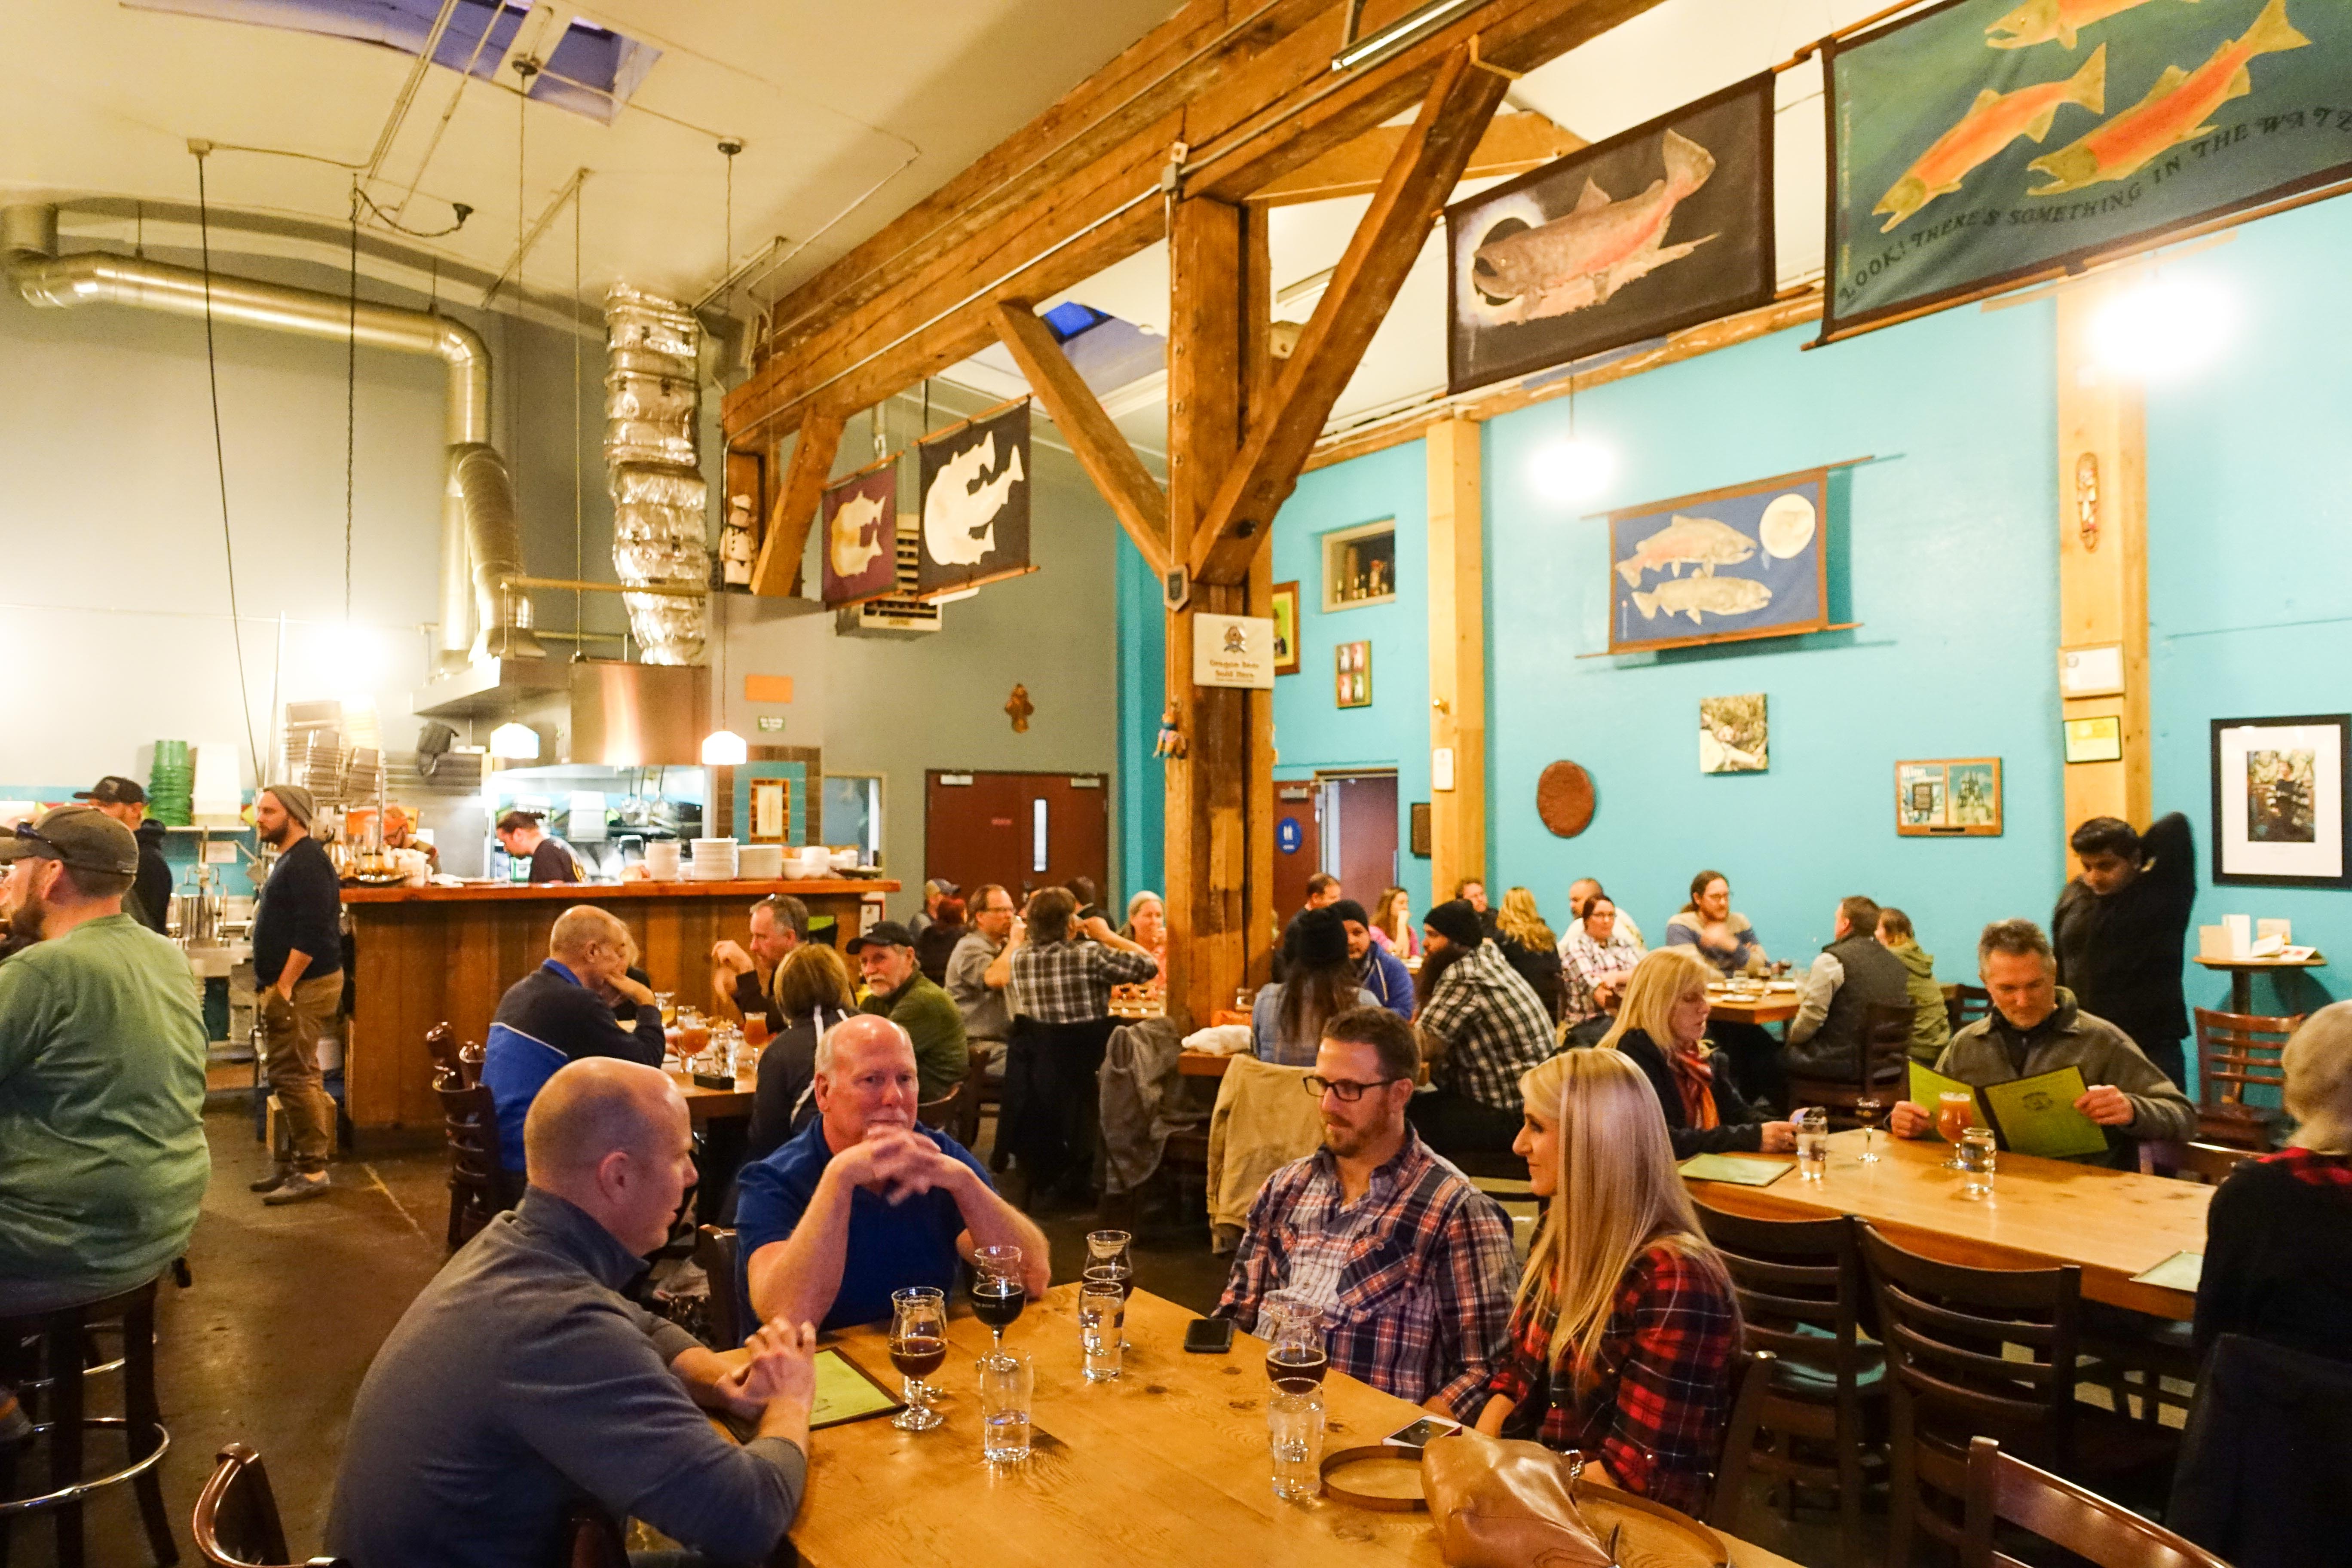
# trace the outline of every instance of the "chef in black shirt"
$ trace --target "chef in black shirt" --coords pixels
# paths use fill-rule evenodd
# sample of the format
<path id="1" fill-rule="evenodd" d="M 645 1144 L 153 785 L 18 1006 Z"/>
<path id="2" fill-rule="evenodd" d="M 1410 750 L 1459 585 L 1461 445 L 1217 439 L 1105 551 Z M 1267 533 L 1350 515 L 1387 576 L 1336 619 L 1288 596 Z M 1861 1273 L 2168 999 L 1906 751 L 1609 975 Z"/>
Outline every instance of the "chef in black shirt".
<path id="1" fill-rule="evenodd" d="M 581 883 L 588 879 L 577 851 L 564 840 L 544 832 L 540 814 L 519 811 L 509 811 L 499 819 L 495 830 L 500 845 L 510 857 L 530 860 L 529 882 L 535 884 Z"/>
<path id="2" fill-rule="evenodd" d="M 2082 875 L 2066 884 L 2051 922 L 2060 984 L 2072 990 L 2082 1010 L 2116 1025 L 2175 1084 L 2185 1084 L 2183 1040 L 2189 1028 L 2182 984 L 2183 950 L 2196 890 L 2193 835 L 2186 816 L 2175 812 L 2158 820 L 2142 836 L 2118 817 L 2093 817 L 2075 828 L 2069 841 L 2082 867 Z"/>

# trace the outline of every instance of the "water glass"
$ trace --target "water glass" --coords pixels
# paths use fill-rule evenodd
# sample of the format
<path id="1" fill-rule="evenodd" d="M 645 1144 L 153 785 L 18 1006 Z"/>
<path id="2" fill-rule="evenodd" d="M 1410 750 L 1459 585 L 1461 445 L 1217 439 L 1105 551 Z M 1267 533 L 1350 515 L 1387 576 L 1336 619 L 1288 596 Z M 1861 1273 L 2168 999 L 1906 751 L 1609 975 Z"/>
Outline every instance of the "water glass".
<path id="1" fill-rule="evenodd" d="M 1270 1398 L 1266 1405 L 1274 1494 L 1287 1500 L 1303 1500 L 1316 1497 L 1321 1490 L 1320 1465 L 1325 1430 L 1325 1416 L 1320 1392 L 1300 1394 L 1280 1393 Z"/>
<path id="2" fill-rule="evenodd" d="M 1822 1107 L 1797 1109 L 1791 1115 L 1798 1162 L 1797 1168 L 1801 1180 L 1818 1182 L 1824 1178 L 1828 1151 L 1829 1123 L 1827 1110 Z"/>
<path id="3" fill-rule="evenodd" d="M 1962 1175 L 1962 1196 L 1972 1199 L 1989 1198 L 1993 1194 L 1997 1148 L 1995 1133 L 1988 1128 L 1971 1127 L 1964 1133 L 1956 1148 L 1956 1159 Z"/>
<path id="4" fill-rule="evenodd" d="M 980 1408 L 983 1427 L 983 1459 L 991 1463 L 1011 1463 L 1024 1460 L 1031 1452 L 1034 1365 L 1028 1353 L 999 1350 L 982 1357 L 978 1363 Z"/>
<path id="5" fill-rule="evenodd" d="M 1116 1285 L 1088 1281 L 1083 1285 L 1078 1298 L 1077 1317 L 1085 1362 L 1085 1379 L 1091 1383 L 1116 1380 L 1121 1373 L 1123 1297 Z"/>

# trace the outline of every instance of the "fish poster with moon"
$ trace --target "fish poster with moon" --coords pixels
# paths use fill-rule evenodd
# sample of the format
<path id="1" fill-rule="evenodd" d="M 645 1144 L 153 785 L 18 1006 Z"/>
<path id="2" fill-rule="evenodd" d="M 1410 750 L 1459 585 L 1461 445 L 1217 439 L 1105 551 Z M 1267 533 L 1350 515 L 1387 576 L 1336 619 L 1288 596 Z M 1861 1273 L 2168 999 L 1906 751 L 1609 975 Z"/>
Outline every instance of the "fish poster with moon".
<path id="1" fill-rule="evenodd" d="M 897 581 L 897 459 L 895 456 L 833 485 L 823 493 L 821 503 L 823 601 L 829 609 L 853 605 L 893 592 Z"/>
<path id="2" fill-rule="evenodd" d="M 1025 397 L 1013 406 L 924 439 L 919 446 L 920 539 L 917 594 L 921 596 L 1018 574 L 1030 570 L 1030 407 Z"/>
<path id="3" fill-rule="evenodd" d="M 1776 289 L 1771 170 L 1773 79 L 1768 72 L 1457 203 L 1445 212 L 1449 266 L 1449 389 L 1455 393 L 1547 368 L 1769 302 Z"/>
<path id="4" fill-rule="evenodd" d="M 1827 47 L 1829 290 L 1822 342 L 1969 300 L 2201 226 L 2244 219 L 2284 201 L 2352 177 L 2352 7 L 2338 0 L 1946 0 L 1945 4 Z"/>
<path id="5" fill-rule="evenodd" d="M 1621 510 L 1607 515 L 1611 540 L 1611 654 L 1816 632 L 1829 627 L 1826 561 L 1826 469 L 1817 469 L 1714 491 Z"/>

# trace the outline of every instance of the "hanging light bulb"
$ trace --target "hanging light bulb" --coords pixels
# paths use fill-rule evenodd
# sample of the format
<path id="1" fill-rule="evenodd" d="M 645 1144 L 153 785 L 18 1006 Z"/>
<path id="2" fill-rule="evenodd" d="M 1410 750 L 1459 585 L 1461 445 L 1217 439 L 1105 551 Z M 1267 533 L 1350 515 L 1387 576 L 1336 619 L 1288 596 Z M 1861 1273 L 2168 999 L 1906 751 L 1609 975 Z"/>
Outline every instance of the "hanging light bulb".
<path id="1" fill-rule="evenodd" d="M 1547 498 L 1568 504 L 1591 500 L 1604 490 L 1614 477 L 1615 460 L 1609 449 L 1589 440 L 1572 437 L 1538 449 L 1531 460 L 1531 474 L 1536 486 Z"/>
<path id="2" fill-rule="evenodd" d="M 2205 365 L 2224 347 L 2235 321 L 2232 302 L 2225 291 L 2198 279 L 2157 277 L 2121 291 L 2101 307 L 2090 323 L 2091 346 L 2099 362 L 2116 373 L 2147 380 L 2168 380 Z"/>
<path id="3" fill-rule="evenodd" d="M 707 766 L 740 766 L 748 761 L 748 744 L 744 738 L 730 730 L 721 728 L 705 737 L 700 745 L 700 762 Z"/>

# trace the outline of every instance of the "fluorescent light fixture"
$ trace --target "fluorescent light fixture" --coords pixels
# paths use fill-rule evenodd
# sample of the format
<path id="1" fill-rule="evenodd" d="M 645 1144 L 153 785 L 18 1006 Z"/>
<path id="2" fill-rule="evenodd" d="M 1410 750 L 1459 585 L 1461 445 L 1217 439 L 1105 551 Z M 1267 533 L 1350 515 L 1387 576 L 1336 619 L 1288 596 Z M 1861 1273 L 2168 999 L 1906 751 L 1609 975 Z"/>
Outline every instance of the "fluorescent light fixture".
<path id="1" fill-rule="evenodd" d="M 1610 449 L 1582 438 L 1569 438 L 1539 448 L 1530 462 L 1530 475 L 1538 489 L 1550 500 L 1570 503 L 1584 502 L 1601 493 L 1614 478 L 1615 459 Z"/>
<path id="2" fill-rule="evenodd" d="M 1351 43 L 1331 60 L 1333 72 L 1342 72 L 1386 59 L 1482 5 L 1485 0 L 1433 0 L 1371 36 Z M 1350 8 L 1349 32 L 1351 37 L 1362 8 L 1361 0 L 1356 0 Z"/>
<path id="3" fill-rule="evenodd" d="M 2203 366 L 2216 356 L 2230 338 L 2236 321 L 2233 302 L 2225 290 L 2197 279 L 2158 277 L 2119 292 L 2098 310 L 2088 330 L 2095 358 L 2114 372 L 2145 380 L 2168 380 Z"/>
<path id="4" fill-rule="evenodd" d="M 541 739 L 535 729 L 519 722 L 509 722 L 495 728 L 489 738 L 489 752 L 495 758 L 517 761 L 535 761 L 541 756 Z"/>
<path id="5" fill-rule="evenodd" d="M 740 735 L 722 728 L 712 732 L 702 741 L 700 750 L 700 762 L 707 766 L 740 766 L 748 761 L 748 743 Z"/>

